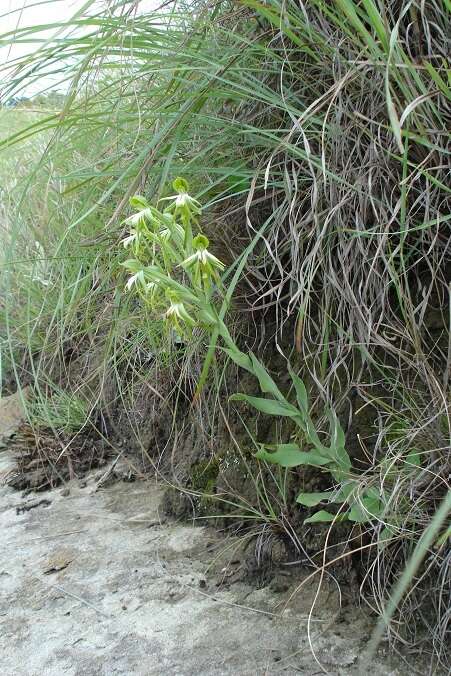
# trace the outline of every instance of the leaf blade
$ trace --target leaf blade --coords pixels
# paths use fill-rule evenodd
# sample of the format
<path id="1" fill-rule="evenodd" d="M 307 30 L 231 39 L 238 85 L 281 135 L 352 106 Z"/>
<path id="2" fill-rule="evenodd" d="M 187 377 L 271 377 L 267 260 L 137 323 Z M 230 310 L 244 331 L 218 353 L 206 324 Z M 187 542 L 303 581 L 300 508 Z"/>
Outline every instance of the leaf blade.
<path id="1" fill-rule="evenodd" d="M 298 414 L 297 409 L 287 403 L 281 402 L 274 399 L 268 399 L 242 394 L 235 394 L 230 397 L 230 401 L 244 401 L 260 412 L 270 415 L 295 418 Z"/>
<path id="2" fill-rule="evenodd" d="M 264 460 L 281 466 L 285 468 L 290 468 L 305 465 L 320 467 L 327 465 L 330 461 L 316 452 L 302 452 L 296 444 L 279 444 L 274 447 L 276 451 L 268 452 L 263 445 L 255 455 L 256 459 Z"/>

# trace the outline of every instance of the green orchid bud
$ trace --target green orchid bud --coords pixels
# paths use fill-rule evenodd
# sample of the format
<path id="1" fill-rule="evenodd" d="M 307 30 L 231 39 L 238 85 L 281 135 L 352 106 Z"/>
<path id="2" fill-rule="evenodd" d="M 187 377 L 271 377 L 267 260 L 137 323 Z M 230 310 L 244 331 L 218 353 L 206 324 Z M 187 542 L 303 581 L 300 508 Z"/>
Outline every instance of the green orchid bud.
<path id="1" fill-rule="evenodd" d="M 184 193 L 188 193 L 189 189 L 189 185 L 185 178 L 177 177 L 173 182 L 172 186 L 175 191 L 180 194 Z"/>
<path id="2" fill-rule="evenodd" d="M 139 195 L 135 195 L 130 198 L 129 202 L 131 206 L 135 209 L 141 210 L 149 208 L 149 204 L 147 200 L 143 197 Z"/>
<path id="3" fill-rule="evenodd" d="M 209 241 L 207 237 L 206 236 L 202 234 L 198 234 L 193 240 L 193 248 L 198 251 L 201 251 L 207 249 L 209 245 Z"/>

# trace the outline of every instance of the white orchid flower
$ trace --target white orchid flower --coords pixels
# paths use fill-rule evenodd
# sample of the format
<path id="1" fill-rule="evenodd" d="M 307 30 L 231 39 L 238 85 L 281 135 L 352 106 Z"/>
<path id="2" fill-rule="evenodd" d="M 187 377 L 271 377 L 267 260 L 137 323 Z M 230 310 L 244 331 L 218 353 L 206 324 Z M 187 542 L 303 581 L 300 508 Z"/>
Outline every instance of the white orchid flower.
<path id="1" fill-rule="evenodd" d="M 144 270 L 140 270 L 134 274 L 127 280 L 125 288 L 126 288 L 126 291 L 130 291 L 134 286 L 140 286 L 145 287 L 146 285 L 144 274 Z"/>
<path id="2" fill-rule="evenodd" d="M 208 251 L 209 241 L 206 236 L 199 234 L 193 240 L 194 253 L 181 263 L 182 267 L 187 270 L 193 270 L 195 281 L 199 284 L 203 284 L 208 287 L 212 279 L 219 281 L 219 272 L 223 271 L 225 267 L 223 263 L 215 256 Z"/>
<path id="3" fill-rule="evenodd" d="M 165 314 L 165 320 L 169 323 L 179 332 L 183 333 L 183 325 L 191 328 L 196 325 L 196 321 L 192 318 L 178 294 L 177 292 L 171 289 L 166 289 L 166 296 L 170 302 L 170 305 Z"/>
<path id="4" fill-rule="evenodd" d="M 173 186 L 177 193 L 159 201 L 173 201 L 167 208 L 167 211 L 174 213 L 174 216 L 181 215 L 183 220 L 188 221 L 201 214 L 201 205 L 199 201 L 189 195 L 188 191 L 189 187 L 187 181 L 179 177 L 173 181 Z"/>
<path id="5" fill-rule="evenodd" d="M 132 245 L 136 243 L 139 237 L 139 233 L 135 230 L 131 230 L 130 234 L 128 236 L 121 240 L 122 245 L 123 244 L 124 248 L 127 248 Z"/>
<path id="6" fill-rule="evenodd" d="M 146 208 L 139 211 L 125 219 L 125 223 L 132 226 L 137 226 L 142 223 L 146 223 L 146 220 L 150 220 L 152 216 L 151 208 Z"/>

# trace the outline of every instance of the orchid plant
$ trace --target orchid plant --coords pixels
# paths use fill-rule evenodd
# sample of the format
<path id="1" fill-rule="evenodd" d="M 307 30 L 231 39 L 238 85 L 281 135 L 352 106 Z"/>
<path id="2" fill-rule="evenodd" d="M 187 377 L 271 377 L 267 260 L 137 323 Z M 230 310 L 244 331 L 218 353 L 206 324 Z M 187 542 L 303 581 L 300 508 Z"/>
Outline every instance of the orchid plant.
<path id="1" fill-rule="evenodd" d="M 270 396 L 260 397 L 236 394 L 231 399 L 245 402 L 263 414 L 290 418 L 297 429 L 292 443 L 269 445 L 261 444 L 255 457 L 282 467 L 313 466 L 327 471 L 333 479 L 332 489 L 321 493 L 300 493 L 296 499 L 299 504 L 310 507 L 322 504 L 337 503 L 343 505 L 337 515 L 322 509 L 309 518 L 309 522 L 337 522 L 345 519 L 362 523 L 379 517 L 385 512 L 385 495 L 373 485 L 361 490 L 358 476 L 354 474 L 350 457 L 345 448 L 345 435 L 337 417 L 332 410 L 326 411 L 329 422 L 329 446 L 320 439 L 310 414 L 305 385 L 288 364 L 288 369 L 296 396 L 296 404 L 291 403 L 281 391 L 263 365 L 252 352 L 244 353 L 237 346 L 219 313 L 219 301 L 225 297 L 221 276 L 226 266 L 209 250 L 209 240 L 200 230 L 201 203 L 189 194 L 189 187 L 186 179 L 178 178 L 172 183 L 176 194 L 159 201 L 169 203 L 163 210 L 151 206 L 144 197 L 136 196 L 131 199 L 131 204 L 137 211 L 124 222 L 131 228 L 121 244 L 134 255 L 122 264 L 130 275 L 126 283 L 126 290 L 136 292 L 148 308 L 161 313 L 168 328 L 179 337 L 189 337 L 196 327 L 221 337 L 224 343 L 223 351 L 240 367 L 248 371 L 257 378 L 262 393 Z"/>

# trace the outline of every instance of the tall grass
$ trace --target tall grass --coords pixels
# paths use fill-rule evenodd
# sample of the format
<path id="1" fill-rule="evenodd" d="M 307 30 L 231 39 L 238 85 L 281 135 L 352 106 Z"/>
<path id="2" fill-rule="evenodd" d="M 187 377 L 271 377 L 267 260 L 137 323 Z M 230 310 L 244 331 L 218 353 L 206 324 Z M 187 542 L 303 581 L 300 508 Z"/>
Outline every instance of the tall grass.
<path id="1" fill-rule="evenodd" d="M 35 53 L 18 60 L 3 94 L 6 99 L 51 70 L 70 86 L 63 109 L 47 114 L 0 141 L 0 151 L 10 154 L 27 138 L 47 139 L 39 160 L 25 170 L 22 181 L 10 189 L 6 207 L 9 224 L 0 311 L 3 360 L 21 382 L 60 384 L 68 375 L 68 354 L 78 357 L 70 379 L 78 389 L 83 381 L 94 412 L 117 399 L 130 408 L 130 391 L 145 384 L 149 353 L 157 370 L 172 360 L 194 376 L 190 385 L 194 390 L 205 345 L 194 342 L 186 356 L 170 350 L 157 324 L 150 322 L 121 290 L 119 242 L 130 195 L 140 191 L 153 201 L 164 195 L 166 184 L 177 175 L 189 176 L 197 197 L 207 205 L 205 221 L 226 260 L 234 262 L 259 231 L 261 240 L 248 256 L 234 301 L 236 339 L 270 353 L 274 344 L 283 343 L 312 385 L 315 412 L 329 405 L 349 416 L 348 440 L 361 474 L 362 490 L 370 485 L 389 497 L 389 513 L 355 529 L 349 537 L 362 539 L 363 596 L 381 614 L 401 569 L 449 488 L 450 271 L 449 160 L 450 93 L 448 52 L 449 10 L 448 2 L 313 0 L 309 3 L 247 0 L 240 3 L 170 3 L 158 11 L 139 13 L 139 1 L 114 0 L 100 11 L 93 1 L 67 24 L 53 23 L 55 38 L 38 43 L 40 28 L 23 27 L 3 40 L 37 40 Z M 447 587 L 448 539 L 435 541 L 402 600 L 390 637 L 420 644 L 426 652 L 430 635 L 436 664 L 445 664 L 448 614 L 443 601 Z M 371 428 L 359 428 L 359 417 L 372 410 Z"/>

